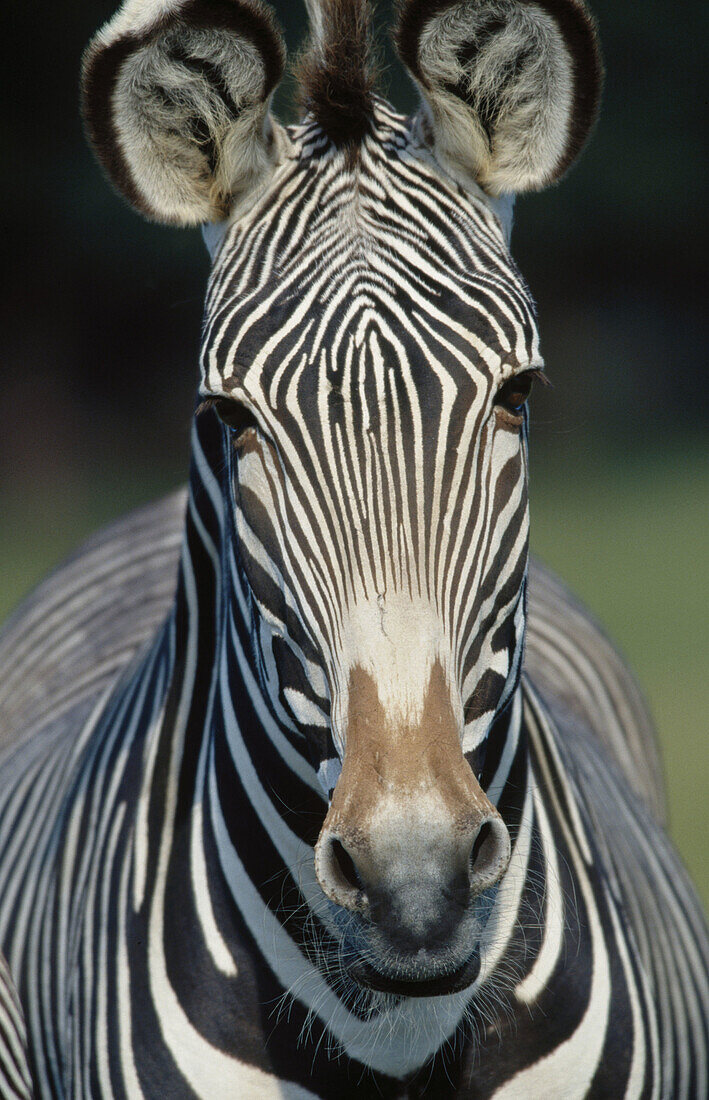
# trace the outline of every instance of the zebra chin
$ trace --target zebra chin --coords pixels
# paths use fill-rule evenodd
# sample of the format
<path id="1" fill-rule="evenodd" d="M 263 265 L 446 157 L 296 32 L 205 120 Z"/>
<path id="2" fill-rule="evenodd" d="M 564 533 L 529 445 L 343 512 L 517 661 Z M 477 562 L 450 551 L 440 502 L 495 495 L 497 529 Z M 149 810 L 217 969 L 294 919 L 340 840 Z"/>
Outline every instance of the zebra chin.
<path id="1" fill-rule="evenodd" d="M 359 913 L 349 913 L 330 902 L 329 908 L 332 925 L 338 930 L 337 963 L 340 978 L 354 984 L 355 990 L 387 994 L 397 997 L 425 998 L 455 994 L 471 986 L 479 976 L 481 964 L 481 946 L 487 925 L 494 908 L 497 891 L 496 885 L 478 896 L 464 913 L 457 907 L 458 921 L 442 920 L 435 931 L 431 929 L 413 946 L 409 935 L 401 935 L 399 929 L 381 924 Z M 323 959 L 325 972 L 332 969 Z M 412 922 L 418 923 L 416 914 L 412 912 Z"/>

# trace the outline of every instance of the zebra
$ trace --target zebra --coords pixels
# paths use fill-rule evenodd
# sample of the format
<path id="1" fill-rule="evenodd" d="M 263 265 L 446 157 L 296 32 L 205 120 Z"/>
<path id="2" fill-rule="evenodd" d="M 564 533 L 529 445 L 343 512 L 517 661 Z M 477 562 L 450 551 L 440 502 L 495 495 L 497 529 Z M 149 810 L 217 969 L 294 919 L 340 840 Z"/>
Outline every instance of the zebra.
<path id="1" fill-rule="evenodd" d="M 4 1100 L 30 1100 L 32 1093 L 32 1086 L 27 1059 L 27 1041 L 26 1028 L 22 1008 L 6 960 L 0 954 L 0 1094 Z"/>
<path id="2" fill-rule="evenodd" d="M 378 96 L 367 5 L 363 0 L 308 0 L 312 42 L 299 67 L 304 113 L 298 125 L 282 127 L 269 110 L 286 58 L 275 20 L 258 0 L 128 0 L 86 51 L 82 84 L 87 133 L 110 180 L 139 212 L 170 225 L 202 225 L 213 264 L 206 301 L 188 488 L 102 531 L 28 597 L 0 635 L 0 938 L 26 1019 L 26 1044 L 18 1011 L 0 1034 L 26 1056 L 38 1097 L 497 1097 L 706 1097 L 709 941 L 698 902 L 663 829 L 663 793 L 652 725 L 634 680 L 595 622 L 552 575 L 528 559 L 527 398 L 544 375 L 533 300 L 509 253 L 513 194 L 553 183 L 578 156 L 595 119 L 602 73 L 593 20 L 580 0 L 403 0 L 395 33 L 400 56 L 422 93 L 418 112 L 404 119 Z"/>

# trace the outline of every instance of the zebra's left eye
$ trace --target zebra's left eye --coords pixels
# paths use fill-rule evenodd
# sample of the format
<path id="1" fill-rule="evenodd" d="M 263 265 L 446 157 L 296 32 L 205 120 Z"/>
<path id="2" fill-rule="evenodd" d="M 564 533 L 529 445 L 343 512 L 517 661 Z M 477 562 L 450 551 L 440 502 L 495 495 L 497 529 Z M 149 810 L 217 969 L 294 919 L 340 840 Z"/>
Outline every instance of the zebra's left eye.
<path id="1" fill-rule="evenodd" d="M 530 369 L 510 378 L 500 387 L 494 400 L 495 406 L 503 409 L 514 416 L 520 416 L 529 397 L 535 380 L 546 381 L 546 377 L 541 369 Z"/>

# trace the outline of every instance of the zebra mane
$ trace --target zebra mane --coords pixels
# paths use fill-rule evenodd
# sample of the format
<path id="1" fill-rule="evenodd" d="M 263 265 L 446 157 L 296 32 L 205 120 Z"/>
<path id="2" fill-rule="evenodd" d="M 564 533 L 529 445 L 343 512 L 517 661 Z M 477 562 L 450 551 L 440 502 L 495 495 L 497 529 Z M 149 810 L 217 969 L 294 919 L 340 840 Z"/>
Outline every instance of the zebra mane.
<path id="1" fill-rule="evenodd" d="M 370 0 L 306 0 L 311 26 L 310 42 L 297 67 L 301 101 L 304 110 L 310 113 L 335 145 L 348 150 L 354 157 L 370 127 L 377 74 L 372 37 Z"/>

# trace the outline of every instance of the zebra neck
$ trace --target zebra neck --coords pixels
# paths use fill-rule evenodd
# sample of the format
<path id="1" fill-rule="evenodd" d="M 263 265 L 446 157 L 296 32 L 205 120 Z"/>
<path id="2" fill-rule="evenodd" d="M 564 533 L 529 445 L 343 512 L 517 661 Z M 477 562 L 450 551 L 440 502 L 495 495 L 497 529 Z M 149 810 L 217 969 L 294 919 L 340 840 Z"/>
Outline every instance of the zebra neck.
<path id="1" fill-rule="evenodd" d="M 304 739 L 276 718 L 254 667 L 250 613 L 233 552 L 226 477 L 221 435 L 198 423 L 193 436 L 192 470 L 176 598 L 169 626 L 171 670 L 162 708 L 162 722 L 150 754 L 157 762 L 144 776 L 142 800 L 150 804 L 153 819 L 162 823 L 153 834 L 162 854 L 154 858 L 157 870 L 163 869 L 165 890 L 183 894 L 184 901 L 176 911 L 165 905 L 159 923 L 180 925 L 175 942 L 201 936 L 212 964 L 224 975 L 233 972 L 235 956 L 251 922 L 262 936 L 264 906 L 279 912 L 291 905 L 302 908 L 303 896 L 323 898 L 313 874 L 313 848 L 327 808 L 316 774 L 308 759 Z M 245 902 L 253 894 L 250 912 Z"/>

